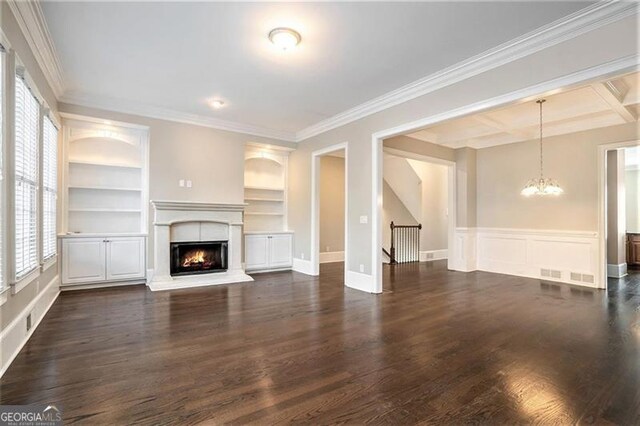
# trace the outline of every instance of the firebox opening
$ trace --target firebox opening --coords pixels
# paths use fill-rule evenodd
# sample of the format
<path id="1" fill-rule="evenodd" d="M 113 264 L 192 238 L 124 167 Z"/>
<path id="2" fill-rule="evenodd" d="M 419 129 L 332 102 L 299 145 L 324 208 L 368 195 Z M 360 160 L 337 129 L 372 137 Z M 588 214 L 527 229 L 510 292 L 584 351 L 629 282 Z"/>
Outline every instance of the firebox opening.
<path id="1" fill-rule="evenodd" d="M 181 242 L 171 243 L 171 265 L 170 272 L 171 276 L 209 273 L 226 271 L 228 268 L 227 258 L 228 246 L 228 241 L 210 241 L 206 242 Z"/>

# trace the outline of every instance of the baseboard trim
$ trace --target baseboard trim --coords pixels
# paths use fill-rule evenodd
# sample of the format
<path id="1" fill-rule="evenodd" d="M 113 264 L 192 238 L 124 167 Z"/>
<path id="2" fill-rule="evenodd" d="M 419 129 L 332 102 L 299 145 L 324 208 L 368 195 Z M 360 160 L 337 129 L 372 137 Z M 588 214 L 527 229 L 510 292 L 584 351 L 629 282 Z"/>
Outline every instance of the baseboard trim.
<path id="1" fill-rule="evenodd" d="M 322 265 L 322 263 L 343 262 L 345 258 L 345 254 L 344 251 L 338 251 L 334 252 L 321 252 L 319 255 L 319 261 Z"/>
<path id="2" fill-rule="evenodd" d="M 419 257 L 419 261 L 423 262 L 426 261 L 430 261 L 448 259 L 448 249 L 440 249 L 437 250 L 420 251 Z"/>
<path id="3" fill-rule="evenodd" d="M 2 377 L 17 356 L 28 341 L 60 294 L 58 287 L 49 301 L 45 299 L 45 295 L 49 295 L 56 286 L 59 286 L 60 278 L 57 274 L 21 312 L 7 327 L 0 332 L 0 369 L 0 377 Z M 32 316 L 32 328 L 27 332 L 25 322 L 29 313 L 36 313 L 35 318 Z M 24 325 L 23 333 L 16 327 Z M 6 353 L 11 354 L 5 359 Z"/>
<path id="4" fill-rule="evenodd" d="M 293 268 L 292 266 L 293 271 L 301 273 L 308 275 L 314 275 L 313 270 L 313 266 L 310 260 L 305 260 L 297 258 L 294 258 L 293 261 Z"/>
<path id="5" fill-rule="evenodd" d="M 627 263 L 617 264 L 608 264 L 607 267 L 607 276 L 610 278 L 621 278 L 627 275 Z"/>
<path id="6" fill-rule="evenodd" d="M 148 285 L 146 279 L 140 279 L 142 280 L 122 281 L 101 283 L 85 284 L 69 284 L 60 286 L 60 291 L 65 292 L 79 290 L 98 289 L 103 288 L 118 287 L 136 285 L 142 285 L 140 284 Z"/>
<path id="7" fill-rule="evenodd" d="M 347 271 L 345 277 L 346 280 L 345 285 L 350 288 L 361 291 L 369 293 L 377 293 L 374 291 L 375 285 L 375 280 L 373 276 L 367 274 L 351 271 Z"/>

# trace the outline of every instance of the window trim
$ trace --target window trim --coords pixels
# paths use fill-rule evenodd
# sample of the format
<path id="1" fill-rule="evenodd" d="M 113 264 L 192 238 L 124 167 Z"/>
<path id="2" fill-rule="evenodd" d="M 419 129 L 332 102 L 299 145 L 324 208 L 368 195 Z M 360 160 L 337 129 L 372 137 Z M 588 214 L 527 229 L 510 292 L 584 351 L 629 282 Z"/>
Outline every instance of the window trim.
<path id="1" fill-rule="evenodd" d="M 46 265 L 50 259 L 56 258 L 58 253 L 57 246 L 57 221 L 58 217 L 57 204 L 59 187 L 57 178 L 58 176 L 58 144 L 60 128 L 56 124 L 55 120 L 51 116 L 50 110 L 45 106 L 41 106 L 40 111 L 40 124 L 41 128 L 40 137 L 40 153 L 39 160 L 40 164 L 39 183 L 39 211 L 40 250 L 39 255 L 40 265 L 43 271 L 51 265 Z M 50 121 L 51 125 L 55 128 L 56 134 L 54 165 L 56 171 L 55 176 L 55 187 L 52 192 L 54 196 L 53 200 L 54 202 L 54 242 L 54 250 L 52 254 L 45 257 L 44 251 L 45 239 L 44 229 L 45 227 L 45 213 L 44 206 L 45 196 L 48 192 L 49 187 L 44 184 L 45 156 L 44 148 L 45 136 L 45 127 L 46 119 Z"/>

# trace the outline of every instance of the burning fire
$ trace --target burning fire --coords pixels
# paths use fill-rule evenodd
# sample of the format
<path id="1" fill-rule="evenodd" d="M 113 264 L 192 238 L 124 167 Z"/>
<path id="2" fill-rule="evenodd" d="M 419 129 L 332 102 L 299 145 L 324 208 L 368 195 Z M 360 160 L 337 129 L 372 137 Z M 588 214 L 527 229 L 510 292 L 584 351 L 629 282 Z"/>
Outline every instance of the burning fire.
<path id="1" fill-rule="evenodd" d="M 205 250 L 195 250 L 188 253 L 184 258 L 182 265 L 182 267 L 187 267 L 201 265 L 206 263 L 205 256 Z"/>

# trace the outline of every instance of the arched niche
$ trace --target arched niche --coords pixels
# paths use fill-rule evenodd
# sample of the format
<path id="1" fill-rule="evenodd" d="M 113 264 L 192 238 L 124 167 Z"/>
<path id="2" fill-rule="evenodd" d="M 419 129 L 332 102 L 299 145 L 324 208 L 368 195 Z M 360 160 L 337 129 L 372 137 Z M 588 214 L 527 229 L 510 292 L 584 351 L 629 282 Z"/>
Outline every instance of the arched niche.
<path id="1" fill-rule="evenodd" d="M 76 160 L 81 161 L 99 163 L 117 164 L 133 166 L 140 166 L 142 162 L 142 154 L 139 145 L 130 140 L 126 140 L 102 136 L 88 136 L 81 138 L 72 140 L 69 144 L 69 160 L 72 161 Z"/>
<path id="2" fill-rule="evenodd" d="M 272 158 L 255 156 L 257 157 L 250 157 L 245 159 L 245 186 L 250 187 L 272 188 L 277 189 L 283 189 L 285 185 L 284 178 L 285 176 L 283 164 Z"/>

